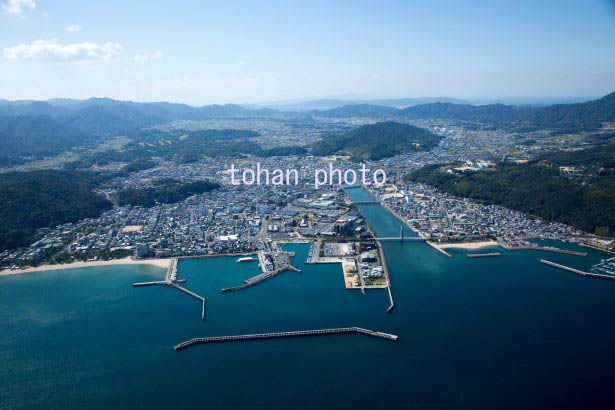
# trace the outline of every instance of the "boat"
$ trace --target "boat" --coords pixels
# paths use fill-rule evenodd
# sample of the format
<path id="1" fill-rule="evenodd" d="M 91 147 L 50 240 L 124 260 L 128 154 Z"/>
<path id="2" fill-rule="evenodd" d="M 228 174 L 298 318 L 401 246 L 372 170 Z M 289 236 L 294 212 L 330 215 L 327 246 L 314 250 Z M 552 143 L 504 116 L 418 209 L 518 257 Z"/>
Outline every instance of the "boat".
<path id="1" fill-rule="evenodd" d="M 237 263 L 248 262 L 255 261 L 256 259 L 252 257 L 242 257 L 236 260 Z"/>

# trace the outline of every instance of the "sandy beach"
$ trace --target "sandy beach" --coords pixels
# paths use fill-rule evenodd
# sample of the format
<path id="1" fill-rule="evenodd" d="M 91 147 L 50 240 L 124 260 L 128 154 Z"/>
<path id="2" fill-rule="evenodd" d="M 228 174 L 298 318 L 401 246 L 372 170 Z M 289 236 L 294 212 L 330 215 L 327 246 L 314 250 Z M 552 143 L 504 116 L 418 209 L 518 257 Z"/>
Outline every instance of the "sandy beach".
<path id="1" fill-rule="evenodd" d="M 19 269 L 13 270 L 7 269 L 0 271 L 0 276 L 19 274 L 32 272 L 52 270 L 57 270 L 77 268 L 90 267 L 96 266 L 140 264 L 157 266 L 163 268 L 167 268 L 170 263 L 170 259 L 156 259 L 134 260 L 129 257 L 126 258 L 103 261 L 76 262 L 65 264 L 59 264 L 43 265 L 36 267 L 31 267 L 23 269 Z"/>
<path id="2" fill-rule="evenodd" d="M 498 246 L 498 243 L 495 241 L 483 241 L 481 242 L 471 242 L 449 243 L 433 243 L 433 246 L 441 249 L 454 248 L 460 249 L 473 250 L 493 246 Z"/>

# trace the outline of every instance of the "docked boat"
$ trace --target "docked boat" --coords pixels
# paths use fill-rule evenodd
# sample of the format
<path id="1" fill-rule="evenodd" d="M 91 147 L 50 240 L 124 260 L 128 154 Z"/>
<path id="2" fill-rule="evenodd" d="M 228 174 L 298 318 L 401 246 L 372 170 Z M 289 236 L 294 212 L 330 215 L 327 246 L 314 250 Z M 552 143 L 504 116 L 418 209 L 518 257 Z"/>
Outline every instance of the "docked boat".
<path id="1" fill-rule="evenodd" d="M 236 260 L 237 263 L 248 262 L 255 261 L 256 259 L 252 257 L 242 257 Z"/>

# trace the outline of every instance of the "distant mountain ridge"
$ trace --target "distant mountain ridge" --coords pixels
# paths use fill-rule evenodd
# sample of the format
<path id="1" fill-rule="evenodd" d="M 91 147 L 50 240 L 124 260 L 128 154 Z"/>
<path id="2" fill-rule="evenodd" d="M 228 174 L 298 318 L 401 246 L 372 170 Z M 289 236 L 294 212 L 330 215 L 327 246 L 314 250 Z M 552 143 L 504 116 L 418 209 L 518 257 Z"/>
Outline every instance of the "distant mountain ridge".
<path id="1" fill-rule="evenodd" d="M 312 110 L 307 113 L 317 117 L 330 118 L 365 117 L 372 118 L 396 116 L 400 112 L 395 108 L 385 106 L 365 104 L 360 104 L 358 105 L 347 105 L 326 110 Z"/>
<path id="2" fill-rule="evenodd" d="M 111 133 L 123 133 L 167 122 L 178 120 L 202 120 L 240 116 L 253 116 L 274 115 L 275 111 L 268 109 L 253 110 L 234 104 L 216 105 L 218 104 L 195 107 L 184 104 L 163 102 L 143 103 L 128 101 L 119 101 L 107 98 L 91 98 L 86 100 L 58 99 L 52 99 L 47 102 L 39 101 L 14 101 L 0 100 L 0 117 L 29 116 L 36 116 L 45 115 L 87 134 L 96 135 L 105 135 Z"/>
<path id="3" fill-rule="evenodd" d="M 599 99 L 577 104 L 560 104 L 543 107 L 536 107 L 498 104 L 476 105 L 445 102 L 433 102 L 400 109 L 390 106 L 364 103 L 339 106 L 330 109 L 288 113 L 266 108 L 256 109 L 234 104 L 208 105 L 197 107 L 179 103 L 118 101 L 108 98 L 92 98 L 84 100 L 62 99 L 51 99 L 46 102 L 29 100 L 15 101 L 0 100 L 0 164 L 18 164 L 21 157 L 27 157 L 56 154 L 68 148 L 106 136 L 130 135 L 143 129 L 178 120 L 202 120 L 236 118 L 258 118 L 280 116 L 288 116 L 332 118 L 370 118 L 392 120 L 443 119 L 491 124 L 504 128 L 520 126 L 554 130 L 561 133 L 596 130 L 605 122 L 615 122 L 615 92 Z M 425 99 L 379 100 L 391 103 L 410 103 Z M 17 117 L 24 124 L 19 128 L 14 122 Z M 337 101 L 323 100 L 332 104 Z"/>
<path id="4" fill-rule="evenodd" d="M 461 104 L 469 104 L 470 102 L 466 100 L 448 97 L 416 97 L 414 98 L 401 98 L 379 99 L 319 99 L 297 102 L 265 104 L 252 105 L 251 107 L 265 107 L 278 110 L 287 111 L 299 111 L 322 110 L 327 110 L 349 105 L 377 105 L 401 109 L 407 107 L 421 104 L 425 104 L 437 102 L 445 102 Z"/>

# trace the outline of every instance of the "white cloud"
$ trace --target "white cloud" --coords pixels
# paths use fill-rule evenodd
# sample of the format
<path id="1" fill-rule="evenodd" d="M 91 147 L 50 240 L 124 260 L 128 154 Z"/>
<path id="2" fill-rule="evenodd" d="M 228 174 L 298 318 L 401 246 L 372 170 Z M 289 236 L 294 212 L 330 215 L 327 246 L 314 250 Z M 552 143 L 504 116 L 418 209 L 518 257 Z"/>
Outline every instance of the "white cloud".
<path id="1" fill-rule="evenodd" d="M 66 31 L 71 32 L 77 32 L 81 30 L 81 26 L 77 25 L 71 25 L 66 28 Z"/>
<path id="2" fill-rule="evenodd" d="M 19 15 L 19 14 L 23 13 L 24 9 L 27 8 L 33 9 L 36 8 L 36 4 L 34 0 L 7 0 L 2 3 L 2 8 L 11 14 Z"/>
<path id="3" fill-rule="evenodd" d="M 106 61 L 111 60 L 119 56 L 124 46 L 116 43 L 108 42 L 101 45 L 94 43 L 85 42 L 81 43 L 73 43 L 62 45 L 56 40 L 38 40 L 30 44 L 21 44 L 3 49 L 3 58 L 14 60 L 35 60 L 58 61 Z"/>
<path id="4" fill-rule="evenodd" d="M 150 55 L 142 55 L 138 54 L 133 57 L 134 60 L 142 62 L 147 62 L 161 59 L 163 56 L 163 52 L 159 50 L 157 50 L 157 51 Z"/>

